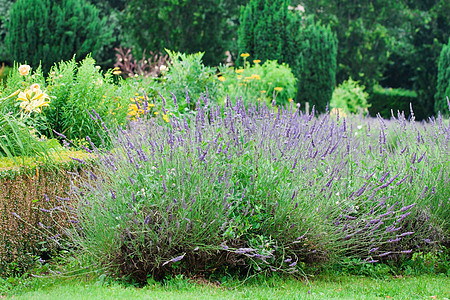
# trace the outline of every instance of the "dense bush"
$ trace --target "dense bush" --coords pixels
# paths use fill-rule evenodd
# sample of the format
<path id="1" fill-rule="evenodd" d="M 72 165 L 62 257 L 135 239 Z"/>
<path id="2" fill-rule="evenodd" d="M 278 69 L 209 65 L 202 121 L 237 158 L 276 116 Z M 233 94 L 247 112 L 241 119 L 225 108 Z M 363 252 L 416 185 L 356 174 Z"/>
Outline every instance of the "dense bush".
<path id="1" fill-rule="evenodd" d="M 450 177 L 450 165 L 441 163 L 449 160 L 448 145 L 449 128 L 441 118 L 430 124 L 410 123 L 403 118 L 389 122 L 358 117 L 344 120 L 323 115 L 319 118 L 285 109 L 272 110 L 263 105 L 244 107 L 241 102 L 223 107 L 214 106 L 205 97 L 197 101 L 197 112 L 178 118 L 172 117 L 169 123 L 154 121 L 132 123 L 130 128 L 110 131 L 115 150 L 108 152 L 94 148 L 99 161 L 97 173 L 84 180 L 78 180 L 72 196 L 78 207 L 69 211 L 76 224 L 68 227 L 72 245 L 114 274 L 145 282 L 150 274 L 158 279 L 170 273 L 244 270 L 249 272 L 265 270 L 294 272 L 303 268 L 305 263 L 325 259 L 333 261 L 354 258 L 369 262 L 401 257 L 419 249 L 423 251 L 437 243 L 448 243 L 449 221 L 449 192 L 446 187 Z"/>
<path id="2" fill-rule="evenodd" d="M 249 53 L 251 57 L 261 60 L 263 63 L 267 60 L 276 60 L 280 63 L 287 63 L 296 72 L 297 61 L 296 36 L 300 23 L 299 17 L 289 11 L 288 8 L 289 1 L 283 0 L 268 1 L 266 0 L 251 0 L 246 6 L 241 8 L 240 21 L 240 25 L 238 31 L 238 47 L 239 53 Z M 242 58 L 238 63 L 242 65 Z"/>
<path id="3" fill-rule="evenodd" d="M 297 41 L 297 48 L 299 55 L 298 71 L 296 72 L 298 80 L 298 85 L 296 101 L 301 103 L 308 102 L 315 107 L 316 111 L 320 112 L 324 112 L 331 99 L 335 84 L 336 69 L 337 41 L 336 37 L 329 27 L 325 27 L 307 20 L 307 24 L 299 30 Z"/>
<path id="4" fill-rule="evenodd" d="M 437 91 L 435 97 L 435 111 L 436 113 L 440 111 L 442 113 L 448 114 L 449 105 L 447 101 L 447 97 L 450 98 L 450 39 L 448 44 L 443 46 L 440 56 L 438 66 Z"/>
<path id="5" fill-rule="evenodd" d="M 185 54 L 178 52 L 167 50 L 170 60 L 168 69 L 161 81 L 160 85 L 155 87 L 160 90 L 161 90 L 165 97 L 172 100 L 172 94 L 179 99 L 183 99 L 188 93 L 193 102 L 187 104 L 183 103 L 179 103 L 179 109 L 182 110 L 185 108 L 195 108 L 195 104 L 199 97 L 203 94 L 209 93 L 210 97 L 215 100 L 217 95 L 217 81 L 215 76 L 216 70 L 211 67 L 205 66 L 202 61 L 204 53 L 202 52 L 191 54 Z"/>
<path id="6" fill-rule="evenodd" d="M 221 95 L 220 103 L 224 105 L 228 96 L 233 103 L 236 103 L 237 99 L 241 99 L 246 107 L 250 103 L 256 103 L 256 101 L 261 101 L 270 105 L 274 99 L 276 104 L 284 106 L 294 99 L 296 92 L 296 80 L 289 67 L 285 64 L 279 64 L 275 61 L 267 60 L 264 64 L 260 64 L 260 60 L 253 60 L 253 65 L 246 61 L 243 68 L 232 68 L 223 66 L 219 68 L 218 80 L 222 82 L 219 86 Z"/>
<path id="7" fill-rule="evenodd" d="M 354 113 L 366 112 L 369 106 L 367 101 L 369 94 L 364 91 L 365 87 L 357 82 L 349 78 L 337 87 L 333 92 L 332 98 L 330 104 L 330 108 L 342 109 L 343 112 L 348 113 Z"/>
<path id="8" fill-rule="evenodd" d="M 7 26 L 8 33 L 4 41 L 12 57 L 16 61 L 26 62 L 34 67 L 42 65 L 44 72 L 48 72 L 53 64 L 62 60 L 70 60 L 74 54 L 79 58 L 84 58 L 89 52 L 96 58 L 103 46 L 111 41 L 112 31 L 104 18 L 100 20 L 98 9 L 86 0 L 60 0 L 56 1 L 44 0 L 17 0 L 11 8 L 9 20 Z"/>
<path id="9" fill-rule="evenodd" d="M 402 89 L 383 88 L 378 85 L 374 87 L 372 92 L 369 97 L 369 101 L 368 101 L 370 105 L 369 112 L 372 116 L 376 116 L 378 113 L 384 118 L 389 119 L 392 115 L 397 116 L 397 112 L 404 112 L 406 117 L 411 116 L 411 105 L 415 115 L 417 115 L 419 119 L 423 119 L 425 117 L 422 111 L 413 109 L 416 107 L 417 99 L 417 94 L 413 91 Z"/>

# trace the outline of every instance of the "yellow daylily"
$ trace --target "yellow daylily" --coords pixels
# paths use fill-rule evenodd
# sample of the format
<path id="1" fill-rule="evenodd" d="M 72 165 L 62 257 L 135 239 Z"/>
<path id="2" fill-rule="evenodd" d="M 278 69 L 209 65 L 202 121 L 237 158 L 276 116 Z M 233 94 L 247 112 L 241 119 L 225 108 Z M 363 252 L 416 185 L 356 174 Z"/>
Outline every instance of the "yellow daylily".
<path id="1" fill-rule="evenodd" d="M 22 101 L 19 106 L 23 110 L 30 113 L 35 112 L 40 113 L 42 108 L 42 107 L 49 106 L 50 101 L 47 101 L 50 99 L 48 95 L 40 90 L 40 86 L 38 84 L 34 84 L 24 91 L 19 92 L 17 100 Z"/>

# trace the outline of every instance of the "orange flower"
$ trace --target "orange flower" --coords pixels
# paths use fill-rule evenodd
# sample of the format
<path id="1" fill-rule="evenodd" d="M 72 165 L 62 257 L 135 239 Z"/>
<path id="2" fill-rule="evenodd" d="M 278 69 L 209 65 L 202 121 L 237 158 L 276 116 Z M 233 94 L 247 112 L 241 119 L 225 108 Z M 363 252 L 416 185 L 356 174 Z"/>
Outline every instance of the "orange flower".
<path id="1" fill-rule="evenodd" d="M 243 70 L 245 69 L 236 69 L 235 72 L 239 74 L 245 71 Z"/>

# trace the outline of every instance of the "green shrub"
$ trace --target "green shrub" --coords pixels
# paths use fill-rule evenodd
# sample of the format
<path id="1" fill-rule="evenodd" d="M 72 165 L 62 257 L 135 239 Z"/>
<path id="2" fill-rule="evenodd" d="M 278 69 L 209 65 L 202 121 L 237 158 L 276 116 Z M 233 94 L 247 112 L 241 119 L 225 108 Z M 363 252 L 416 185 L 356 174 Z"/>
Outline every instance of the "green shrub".
<path id="1" fill-rule="evenodd" d="M 379 113 L 383 118 L 389 119 L 392 115 L 392 112 L 396 117 L 398 112 L 404 112 L 406 117 L 408 117 L 411 115 L 410 104 L 414 108 L 417 103 L 417 94 L 413 91 L 402 89 L 383 88 L 380 85 L 374 86 L 373 90 L 369 98 L 369 102 L 370 106 L 369 111 L 370 115 L 375 116 Z"/>
<path id="2" fill-rule="evenodd" d="M 297 38 L 297 46 L 299 57 L 297 76 L 299 80 L 298 85 L 296 101 L 300 103 L 309 102 L 311 106 L 314 105 L 317 112 L 324 112 L 327 105 L 331 100 L 335 84 L 337 47 L 337 40 L 335 35 L 329 27 L 325 27 L 307 20 L 307 24 L 299 30 Z"/>
<path id="3" fill-rule="evenodd" d="M 347 113 L 358 113 L 362 111 L 366 111 L 370 105 L 368 105 L 367 100 L 369 94 L 364 91 L 365 87 L 362 85 L 358 85 L 359 81 L 354 81 L 350 78 L 341 84 L 333 91 L 333 95 L 330 104 L 331 108 L 341 109 Z"/>
<path id="4" fill-rule="evenodd" d="M 439 59 L 438 68 L 437 91 L 435 95 L 435 113 L 439 112 L 444 113 L 447 115 L 449 114 L 449 105 L 447 102 L 447 97 L 450 98 L 450 38 L 449 43 L 443 46 Z"/>
<path id="5" fill-rule="evenodd" d="M 165 74 L 161 82 L 161 87 L 165 98 L 170 100 L 170 104 L 172 97 L 170 93 L 173 93 L 179 101 L 179 109 L 182 110 L 186 106 L 184 101 L 187 91 L 191 100 L 191 104 L 195 105 L 201 94 L 205 94 L 208 92 L 210 97 L 214 100 L 216 100 L 216 89 L 217 83 L 215 75 L 215 69 L 204 65 L 202 61 L 204 53 L 202 52 L 192 54 L 188 54 L 167 50 L 170 58 L 170 62 L 168 70 Z"/>
<path id="6" fill-rule="evenodd" d="M 135 87 L 121 80 L 116 85 L 114 82 L 114 76 L 111 69 L 103 74 L 99 67 L 96 66 L 93 58 L 88 56 L 78 65 L 74 59 L 56 65 L 52 68 L 47 80 L 47 87 L 49 92 L 53 97 L 50 109 L 46 111 L 47 120 L 51 129 L 66 136 L 68 140 L 77 141 L 82 141 L 88 136 L 91 138 L 94 144 L 101 144 L 101 139 L 96 132 L 102 127 L 102 122 L 109 126 L 122 125 L 126 122 L 127 118 L 128 106 L 131 98 L 138 91 Z M 101 121 L 95 116 L 95 112 L 103 120 Z M 94 115 L 95 121 L 90 117 Z M 52 132 L 47 132 L 50 137 Z"/>
<path id="7" fill-rule="evenodd" d="M 44 71 L 47 72 L 55 62 L 71 59 L 75 53 L 80 59 L 90 53 L 96 58 L 103 46 L 111 41 L 112 31 L 104 19 L 100 20 L 98 9 L 86 0 L 61 0 L 57 1 L 43 0 L 17 0 L 11 8 L 9 21 L 7 25 L 8 33 L 5 40 L 6 46 L 14 60 L 28 63 L 35 67 L 41 64 Z"/>
<path id="8" fill-rule="evenodd" d="M 285 105 L 295 97 L 296 93 L 296 80 L 289 67 L 285 64 L 279 64 L 275 61 L 267 60 L 262 66 L 257 59 L 254 64 L 246 63 L 244 68 L 236 69 L 222 66 L 218 68 L 220 69 L 218 80 L 222 82 L 220 83 L 221 97 L 220 101 L 224 103 L 228 96 L 233 103 L 240 97 L 246 106 L 250 103 L 254 103 L 258 100 L 271 104 L 275 95 L 276 105 Z"/>
<path id="9" fill-rule="evenodd" d="M 251 0 L 246 6 L 241 8 L 240 21 L 240 26 L 238 30 L 238 47 L 239 53 L 249 53 L 251 57 L 261 60 L 263 63 L 267 60 L 276 60 L 280 63 L 287 63 L 292 69 L 296 71 L 297 59 L 297 53 L 295 37 L 299 26 L 299 18 L 288 10 L 289 1 L 285 0 L 276 0 L 272 1 L 264 0 Z M 240 58 L 238 64 L 242 66 L 243 62 Z"/>

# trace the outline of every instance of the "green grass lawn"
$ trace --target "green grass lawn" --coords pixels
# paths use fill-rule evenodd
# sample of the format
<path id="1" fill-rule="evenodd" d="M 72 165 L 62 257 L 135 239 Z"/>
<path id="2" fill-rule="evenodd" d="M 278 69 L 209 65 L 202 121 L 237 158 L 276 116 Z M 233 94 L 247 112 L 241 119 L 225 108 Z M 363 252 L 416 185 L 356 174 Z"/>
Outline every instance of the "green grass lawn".
<path id="1" fill-rule="evenodd" d="M 0 299 L 143 299 L 450 299 L 450 278 L 446 276 L 429 276 L 390 278 L 385 280 L 352 276 L 338 276 L 336 277 L 324 277 L 307 282 L 297 280 L 293 278 L 280 278 L 260 279 L 242 283 L 234 281 L 221 285 L 217 284 L 196 282 L 184 279 L 173 279 L 164 285 L 156 284 L 140 288 L 113 283 L 100 284 L 98 280 L 88 279 L 79 277 L 67 279 L 57 278 L 35 278 L 16 283 L 8 292 L 4 292 Z"/>

